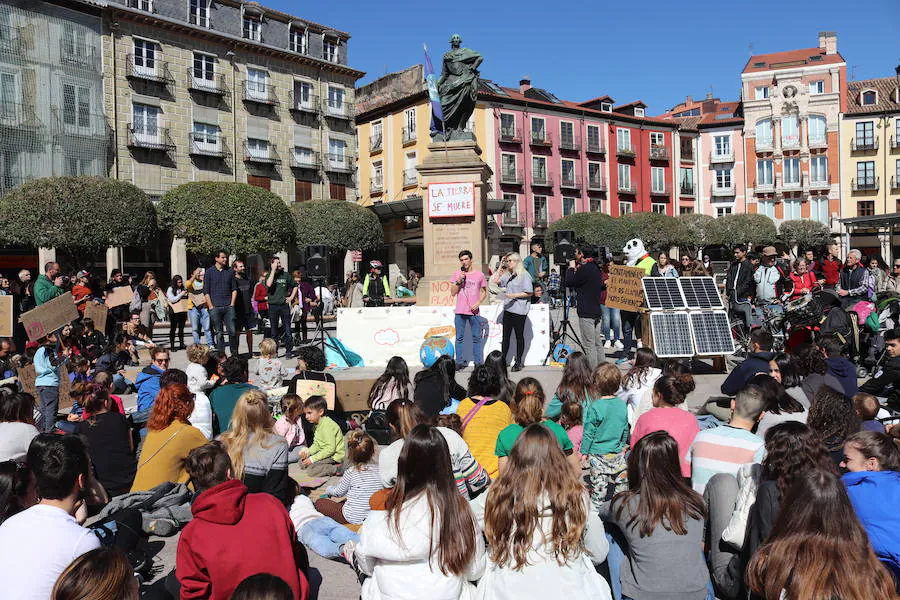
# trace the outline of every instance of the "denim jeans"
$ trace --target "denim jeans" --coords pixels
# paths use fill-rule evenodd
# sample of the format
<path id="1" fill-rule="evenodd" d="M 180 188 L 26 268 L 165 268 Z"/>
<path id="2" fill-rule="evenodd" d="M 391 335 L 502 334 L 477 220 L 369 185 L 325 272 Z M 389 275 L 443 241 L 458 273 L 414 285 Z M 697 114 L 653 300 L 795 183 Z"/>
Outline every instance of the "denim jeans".
<path id="1" fill-rule="evenodd" d="M 483 319 L 478 315 L 473 315 L 455 314 L 456 343 L 456 361 L 457 365 L 465 365 L 469 361 L 462 361 L 461 350 L 465 337 L 466 327 L 467 323 L 471 329 L 472 351 L 472 359 L 475 365 L 479 365 L 483 363 L 483 344 L 484 330 Z"/>
<path id="2" fill-rule="evenodd" d="M 126 393 L 126 392 L 133 383 L 119 373 L 113 373 L 113 393 L 118 394 Z"/>
<path id="3" fill-rule="evenodd" d="M 602 314 L 602 332 L 606 339 L 612 341 L 621 339 L 622 335 L 621 328 L 621 314 L 619 309 L 615 308 L 611 308 L 601 304 Z M 609 335 L 612 328 L 612 336 Z"/>
<path id="4" fill-rule="evenodd" d="M 193 340 L 195 344 L 201 344 L 199 332 L 201 327 L 205 335 L 207 346 L 213 346 L 213 338 L 209 323 L 209 314 L 207 308 L 194 306 L 189 310 L 189 317 L 191 324 Z"/>
<path id="5" fill-rule="evenodd" d="M 53 432 L 59 407 L 59 386 L 38 386 L 36 389 L 40 401 L 39 410 L 41 417 L 41 422 L 39 427 L 41 432 Z"/>
<path id="6" fill-rule="evenodd" d="M 231 354 L 235 356 L 238 352 L 238 339 L 235 334 L 234 317 L 234 306 L 218 306 L 209 310 L 209 315 L 210 327 L 213 332 L 216 347 L 219 352 L 224 352 L 225 345 L 224 336 L 225 331 L 227 330 Z"/>
<path id="7" fill-rule="evenodd" d="M 623 355 L 626 359 L 630 357 L 631 351 L 635 344 L 635 337 L 638 320 L 641 313 L 626 311 L 621 314 L 623 338 L 623 347 L 624 345 Z"/>
<path id="8" fill-rule="evenodd" d="M 301 527 L 298 536 L 299 541 L 313 551 L 323 557 L 333 559 L 341 556 L 340 547 L 348 541 L 359 542 L 359 535 L 328 517 L 320 517 L 308 522 Z"/>
<path id="9" fill-rule="evenodd" d="M 291 312 L 290 307 L 286 304 L 269 304 L 269 316 L 270 322 L 271 338 L 277 342 L 281 334 L 286 355 L 292 355 L 292 349 Z"/>

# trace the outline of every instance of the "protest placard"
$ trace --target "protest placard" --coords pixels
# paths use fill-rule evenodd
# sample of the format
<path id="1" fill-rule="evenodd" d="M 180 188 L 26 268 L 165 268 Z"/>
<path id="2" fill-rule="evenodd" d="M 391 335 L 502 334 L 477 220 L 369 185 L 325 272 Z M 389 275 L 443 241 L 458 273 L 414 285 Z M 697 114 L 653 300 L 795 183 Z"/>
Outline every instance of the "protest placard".
<path id="1" fill-rule="evenodd" d="M 107 307 L 112 308 L 126 304 L 128 304 L 133 300 L 134 292 L 129 285 L 124 285 L 113 288 L 110 292 L 107 293 L 106 302 Z"/>
<path id="2" fill-rule="evenodd" d="M 0 337 L 13 337 L 13 296 L 9 295 L 4 296 L 0 296 Z"/>
<path id="3" fill-rule="evenodd" d="M 641 279 L 645 276 L 645 269 L 638 267 L 632 267 L 609 264 L 610 277 L 607 282 L 607 289 L 606 306 L 636 313 L 643 304 L 643 295 Z"/>
<path id="4" fill-rule="evenodd" d="M 71 292 L 67 292 L 21 315 L 20 320 L 24 327 L 29 340 L 35 341 L 52 333 L 70 322 L 79 318 L 79 314 L 74 304 Z"/>
<path id="5" fill-rule="evenodd" d="M 85 307 L 84 316 L 93 320 L 95 329 L 105 334 L 106 332 L 107 320 L 109 309 L 106 305 L 93 302 L 88 302 Z"/>

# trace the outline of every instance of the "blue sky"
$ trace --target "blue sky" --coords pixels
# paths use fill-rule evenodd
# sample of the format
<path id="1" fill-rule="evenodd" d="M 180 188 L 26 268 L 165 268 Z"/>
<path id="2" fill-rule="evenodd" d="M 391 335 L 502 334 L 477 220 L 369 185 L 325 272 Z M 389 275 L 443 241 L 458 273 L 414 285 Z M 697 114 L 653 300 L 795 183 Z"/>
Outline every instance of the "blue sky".
<path id="1" fill-rule="evenodd" d="M 307 3 L 285 0 L 260 0 L 262 4 L 351 33 L 350 64 L 367 73 L 362 83 L 422 61 L 422 42 L 427 43 L 436 64 L 452 33 L 461 33 L 465 44 L 486 56 L 481 75 L 506 86 L 516 86 L 521 77 L 530 75 L 533 85 L 547 88 L 561 98 L 577 102 L 608 93 L 619 103 L 640 99 L 649 104 L 648 114 L 660 114 L 689 95 L 698 98 L 710 91 L 724 100 L 737 100 L 740 73 L 750 53 L 765 53 L 817 46 L 817 32 L 830 29 L 838 32 L 838 47 L 855 79 L 891 76 L 900 60 L 900 0 L 818 0 L 814 3 L 785 0 L 727 1 L 723 0 L 591 2 L 457 0 L 452 15 L 440 16 L 439 9 L 454 3 L 371 0 L 322 1 Z"/>

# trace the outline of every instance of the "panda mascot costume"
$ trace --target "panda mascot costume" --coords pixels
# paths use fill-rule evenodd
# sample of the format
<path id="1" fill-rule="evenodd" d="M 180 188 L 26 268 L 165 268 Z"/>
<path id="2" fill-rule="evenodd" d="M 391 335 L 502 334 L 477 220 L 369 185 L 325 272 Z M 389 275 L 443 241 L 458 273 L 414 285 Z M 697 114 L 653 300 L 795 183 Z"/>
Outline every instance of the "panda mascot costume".
<path id="1" fill-rule="evenodd" d="M 628 241 L 623 248 L 626 258 L 626 265 L 643 269 L 646 276 L 661 277 L 657 263 L 646 250 L 642 241 L 636 238 Z M 630 358 L 635 338 L 639 336 L 639 313 L 622 310 L 621 317 L 623 340 L 623 356 L 616 361 L 618 365 L 627 362 Z"/>

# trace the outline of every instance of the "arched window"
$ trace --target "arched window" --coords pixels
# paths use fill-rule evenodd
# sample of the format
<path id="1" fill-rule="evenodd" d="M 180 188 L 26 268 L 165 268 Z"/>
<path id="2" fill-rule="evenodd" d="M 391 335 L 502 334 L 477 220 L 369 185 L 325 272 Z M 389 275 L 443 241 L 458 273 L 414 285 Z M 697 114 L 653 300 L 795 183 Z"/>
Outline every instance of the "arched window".
<path id="1" fill-rule="evenodd" d="M 810 115 L 808 123 L 808 141 L 810 145 L 820 145 L 825 143 L 827 138 L 826 133 L 826 118 L 822 115 Z"/>
<path id="2" fill-rule="evenodd" d="M 771 119 L 763 119 L 758 121 L 755 126 L 756 148 L 771 148 L 773 143 L 773 131 Z"/>

